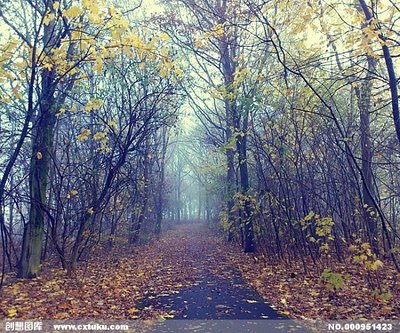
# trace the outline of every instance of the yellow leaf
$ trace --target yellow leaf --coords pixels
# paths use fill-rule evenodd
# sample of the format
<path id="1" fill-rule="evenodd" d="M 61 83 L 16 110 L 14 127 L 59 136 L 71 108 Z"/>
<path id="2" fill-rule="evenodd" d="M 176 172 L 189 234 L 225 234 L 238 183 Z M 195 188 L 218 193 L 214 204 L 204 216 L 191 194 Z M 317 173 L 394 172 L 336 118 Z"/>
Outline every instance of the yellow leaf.
<path id="1" fill-rule="evenodd" d="M 312 211 L 310 211 L 307 216 L 304 217 L 304 221 L 310 221 L 315 215 L 316 214 Z"/>
<path id="2" fill-rule="evenodd" d="M 280 300 L 283 305 L 286 306 L 287 304 L 287 300 L 283 298 L 283 299 Z"/>
<path id="3" fill-rule="evenodd" d="M 43 68 L 45 68 L 50 71 L 52 68 L 53 66 L 54 65 L 48 62 L 43 64 Z"/>
<path id="4" fill-rule="evenodd" d="M 120 18 L 118 22 L 121 28 L 126 29 L 129 27 L 129 22 L 125 19 Z"/>
<path id="5" fill-rule="evenodd" d="M 78 195 L 78 191 L 74 189 L 72 190 L 67 194 L 67 198 L 69 199 L 73 197 L 74 196 Z"/>
<path id="6" fill-rule="evenodd" d="M 92 0 L 82 0 L 82 5 L 86 8 L 90 8 L 92 5 Z"/>
<path id="7" fill-rule="evenodd" d="M 161 55 L 167 57 L 169 53 L 169 49 L 166 47 L 165 47 L 161 49 L 160 52 Z"/>
<path id="8" fill-rule="evenodd" d="M 113 120 L 109 120 L 107 123 L 109 126 L 115 130 L 117 127 L 117 123 Z"/>
<path id="9" fill-rule="evenodd" d="M 200 48 L 204 47 L 204 45 L 202 41 L 200 40 L 195 40 L 194 45 L 196 48 Z"/>
<path id="10" fill-rule="evenodd" d="M 165 78 L 166 77 L 168 76 L 168 72 L 165 68 L 161 68 L 160 71 L 160 75 Z"/>
<path id="11" fill-rule="evenodd" d="M 103 63 L 102 59 L 100 58 L 96 58 L 96 62 L 94 66 L 92 67 L 93 71 L 94 71 L 98 74 L 101 74 L 104 66 Z"/>
<path id="12" fill-rule="evenodd" d="M 6 315 L 10 318 L 12 318 L 16 316 L 17 314 L 17 310 L 15 308 L 11 308 L 13 309 L 8 310 L 8 315 Z"/>
<path id="13" fill-rule="evenodd" d="M 289 313 L 288 311 L 278 311 L 278 314 L 281 314 L 286 316 L 290 314 Z"/>
<path id="14" fill-rule="evenodd" d="M 46 25 L 49 25 L 50 22 L 54 20 L 55 16 L 54 13 L 49 12 L 43 19 L 43 23 Z"/>
<path id="15" fill-rule="evenodd" d="M 80 8 L 76 6 L 72 6 L 63 12 L 63 16 L 64 16 L 70 19 L 74 18 L 82 14 L 83 12 L 84 11 Z"/>
<path id="16" fill-rule="evenodd" d="M 98 24 L 102 23 L 102 19 L 100 17 L 97 13 L 90 13 L 88 16 L 89 21 L 90 23 L 95 25 Z"/>
<path id="17" fill-rule="evenodd" d="M 371 265 L 371 269 L 373 270 L 377 270 L 378 268 L 382 268 L 384 266 L 383 262 L 378 259 L 379 260 L 377 260 Z"/>
<path id="18" fill-rule="evenodd" d="M 117 12 L 117 11 L 115 7 L 114 6 L 110 6 L 108 9 L 108 12 L 110 16 L 112 16 L 118 13 Z"/>
<path id="19" fill-rule="evenodd" d="M 84 129 L 81 133 L 82 134 L 77 135 L 76 137 L 79 141 L 83 141 L 87 140 L 89 136 L 91 133 L 92 132 L 88 129 Z"/>
<path id="20" fill-rule="evenodd" d="M 174 70 L 175 74 L 180 77 L 181 76 L 183 75 L 183 71 L 179 68 L 177 66 Z"/>
<path id="21" fill-rule="evenodd" d="M 169 41 L 170 39 L 169 35 L 166 33 L 161 33 L 160 35 L 160 39 L 164 41 Z"/>
<path id="22" fill-rule="evenodd" d="M 212 36 L 216 38 L 219 38 L 223 36 L 225 31 L 224 30 L 224 25 L 220 24 L 216 24 L 212 29 L 212 30 L 209 34 L 209 36 Z"/>
<path id="23" fill-rule="evenodd" d="M 104 132 L 100 131 L 96 133 L 95 133 L 93 137 L 94 140 L 100 140 L 106 137 L 108 135 Z"/>
<path id="24" fill-rule="evenodd" d="M 140 312 L 140 310 L 135 308 L 132 308 L 128 310 L 128 313 L 132 314 L 135 313 Z"/>
<path id="25" fill-rule="evenodd" d="M 65 108 L 61 108 L 57 114 L 55 115 L 58 117 L 65 113 L 66 109 Z"/>
<path id="26" fill-rule="evenodd" d="M 103 102 L 102 100 L 98 99 L 93 99 L 88 102 L 88 103 L 84 108 L 85 111 L 90 111 L 95 109 L 99 109 L 102 106 Z"/>

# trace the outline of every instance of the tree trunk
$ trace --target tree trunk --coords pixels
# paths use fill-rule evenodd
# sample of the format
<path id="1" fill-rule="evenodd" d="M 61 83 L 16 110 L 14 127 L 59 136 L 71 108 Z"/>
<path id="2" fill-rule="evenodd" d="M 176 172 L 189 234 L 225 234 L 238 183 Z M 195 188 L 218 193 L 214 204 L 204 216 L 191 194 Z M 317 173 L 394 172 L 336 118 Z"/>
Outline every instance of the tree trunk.
<path id="1" fill-rule="evenodd" d="M 254 252 L 255 248 L 254 243 L 254 236 L 252 216 L 252 208 L 251 201 L 249 197 L 249 177 L 248 173 L 247 152 L 247 136 L 248 112 L 244 116 L 242 133 L 237 136 L 236 142 L 238 154 L 239 164 L 240 177 L 241 193 L 243 197 L 244 203 L 244 208 L 242 217 L 241 222 L 243 229 L 243 248 L 244 252 Z"/>
<path id="2" fill-rule="evenodd" d="M 383 33 L 379 33 L 378 37 L 382 42 L 382 49 L 384 57 L 386 68 L 388 73 L 389 85 L 391 95 L 392 115 L 394 123 L 395 131 L 400 144 L 400 117 L 399 102 L 398 87 L 397 89 L 398 82 L 395 71 L 395 69 L 389 47 L 385 44 L 387 40 Z M 367 5 L 365 0 L 359 0 L 360 5 L 361 9 L 364 13 L 367 23 L 374 19 L 373 15 Z"/>
<path id="3" fill-rule="evenodd" d="M 362 83 L 361 88 L 357 87 L 355 89 L 360 115 L 361 152 L 362 156 L 362 163 L 361 168 L 364 179 L 362 188 L 363 204 L 363 214 L 367 229 L 370 242 L 375 253 L 379 253 L 379 249 L 377 239 L 377 215 L 374 200 L 374 190 L 372 164 L 372 154 L 370 136 L 370 115 L 369 115 L 371 95 L 372 86 L 371 75 L 374 71 L 376 66 L 376 60 L 369 56 L 368 57 L 368 75 Z"/>
<path id="4" fill-rule="evenodd" d="M 48 181 L 49 169 L 53 147 L 53 141 L 54 131 L 57 119 L 55 115 L 60 107 L 55 101 L 55 84 L 56 70 L 43 68 L 41 75 L 41 91 L 38 97 L 39 101 L 39 110 L 37 122 L 34 132 L 32 142 L 32 151 L 29 174 L 30 200 L 30 204 L 29 221 L 24 227 L 23 241 L 18 273 L 19 277 L 26 278 L 35 277 L 40 268 L 41 255 L 45 220 L 45 207 L 47 203 L 46 196 Z M 58 32 L 54 19 L 50 24 L 44 26 L 42 41 L 45 49 L 50 49 L 54 47 L 54 42 L 58 36 Z M 50 10 L 54 11 L 52 4 Z"/>
<path id="5" fill-rule="evenodd" d="M 51 158 L 51 152 L 53 148 L 53 135 L 56 122 L 56 117 L 52 108 L 54 102 L 52 82 L 54 74 L 45 70 L 42 76 L 42 91 L 47 93 L 41 98 L 40 115 L 33 140 L 29 179 L 30 191 L 30 207 L 29 220 L 24 229 L 22 249 L 19 268 L 19 277 L 26 278 L 31 278 L 36 276 L 40 267 L 41 255 L 45 218 L 46 193 L 48 182 L 48 175 Z"/>
<path id="6" fill-rule="evenodd" d="M 143 162 L 143 183 L 142 200 L 142 204 L 140 214 L 137 221 L 134 225 L 130 239 L 130 243 L 133 244 L 137 242 L 139 238 L 140 229 L 144 222 L 146 218 L 148 205 L 149 193 L 149 162 L 150 164 L 149 155 L 149 143 L 146 139 L 146 148 L 144 153 Z"/>

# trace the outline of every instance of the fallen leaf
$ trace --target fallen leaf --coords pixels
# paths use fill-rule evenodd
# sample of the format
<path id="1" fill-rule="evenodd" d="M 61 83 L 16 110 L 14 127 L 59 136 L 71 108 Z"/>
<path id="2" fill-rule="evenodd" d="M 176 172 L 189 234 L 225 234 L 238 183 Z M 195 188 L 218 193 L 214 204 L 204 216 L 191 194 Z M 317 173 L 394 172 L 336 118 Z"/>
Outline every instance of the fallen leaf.
<path id="1" fill-rule="evenodd" d="M 247 299 L 246 302 L 253 304 L 254 303 L 258 303 L 258 301 L 257 300 Z"/>
<path id="2" fill-rule="evenodd" d="M 12 318 L 16 316 L 17 314 L 17 310 L 15 308 L 11 308 L 13 309 L 8 310 L 8 315 L 6 315 L 10 318 Z"/>

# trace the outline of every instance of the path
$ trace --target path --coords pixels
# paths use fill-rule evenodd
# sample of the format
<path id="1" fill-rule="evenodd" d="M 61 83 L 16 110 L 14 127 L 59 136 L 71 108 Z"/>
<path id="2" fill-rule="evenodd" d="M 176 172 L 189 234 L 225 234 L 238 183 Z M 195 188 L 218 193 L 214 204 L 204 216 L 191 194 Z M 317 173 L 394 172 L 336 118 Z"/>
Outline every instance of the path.
<path id="1" fill-rule="evenodd" d="M 150 322 L 156 325 L 156 332 L 251 332 L 283 332 L 266 326 L 278 323 L 285 326 L 292 325 L 292 320 L 287 320 L 265 302 L 256 291 L 245 282 L 235 267 L 240 264 L 241 252 L 202 225 L 185 225 L 165 232 L 160 239 L 134 248 L 126 247 L 116 248 L 114 252 L 99 254 L 90 261 L 79 265 L 75 275 L 72 279 L 64 270 L 47 268 L 38 278 L 30 280 L 20 280 L 4 288 L 0 300 L 0 317 L 16 320 L 117 320 L 119 324 L 127 321 L 138 329 L 147 329 L 146 323 Z M 163 318 L 172 320 L 157 321 Z"/>
<path id="2" fill-rule="evenodd" d="M 293 324 L 286 317 L 281 315 L 263 300 L 261 296 L 249 285 L 245 281 L 224 255 L 224 252 L 229 250 L 221 240 L 211 234 L 204 226 L 196 225 L 179 227 L 173 232 L 180 246 L 175 249 L 174 258 L 167 258 L 170 262 L 177 259 L 185 268 L 189 263 L 191 273 L 189 285 L 180 288 L 176 291 L 156 294 L 150 290 L 139 304 L 138 308 L 143 311 L 147 309 L 156 310 L 161 310 L 168 313 L 167 318 L 201 320 L 198 325 L 190 324 L 197 331 L 201 330 L 202 325 L 208 326 L 211 322 L 205 320 L 225 320 L 212 325 L 221 325 L 221 331 L 227 331 L 226 325 L 233 325 L 228 331 L 246 332 L 248 328 L 250 332 L 257 332 L 257 326 L 261 332 L 265 332 L 267 320 L 286 320 L 288 326 Z M 166 322 L 172 332 L 174 329 L 168 320 Z M 177 320 L 174 325 L 183 326 Z M 275 332 L 270 326 L 267 332 Z M 215 326 L 212 331 L 219 331 Z M 230 323 L 226 320 L 237 320 Z M 279 328 L 276 332 L 282 332 Z"/>

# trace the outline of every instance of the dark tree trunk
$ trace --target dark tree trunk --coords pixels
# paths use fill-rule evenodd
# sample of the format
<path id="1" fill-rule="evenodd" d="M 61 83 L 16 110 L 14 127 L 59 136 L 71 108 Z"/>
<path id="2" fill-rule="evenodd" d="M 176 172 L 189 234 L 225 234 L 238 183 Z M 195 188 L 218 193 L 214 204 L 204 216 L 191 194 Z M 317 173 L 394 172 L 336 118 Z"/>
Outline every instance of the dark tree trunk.
<path id="1" fill-rule="evenodd" d="M 53 109 L 54 105 L 53 87 L 54 73 L 44 70 L 42 77 L 42 97 L 38 122 L 33 139 L 31 161 L 29 178 L 30 194 L 30 207 L 29 220 L 24 229 L 22 251 L 19 268 L 19 277 L 26 278 L 35 277 L 39 270 L 40 266 L 45 218 L 46 193 L 47 189 L 49 168 L 51 160 L 51 155 L 53 147 L 53 139 L 54 129 L 56 122 L 56 117 Z"/>
<path id="2" fill-rule="evenodd" d="M 236 141 L 238 154 L 239 164 L 240 177 L 241 193 L 243 197 L 244 203 L 244 209 L 242 217 L 241 222 L 243 229 L 243 248 L 244 252 L 254 252 L 255 248 L 254 241 L 254 236 L 252 216 L 252 206 L 251 201 L 249 197 L 249 177 L 248 173 L 247 152 L 247 133 L 246 135 L 248 124 L 248 113 L 244 114 L 242 133 L 238 135 Z"/>
<path id="3" fill-rule="evenodd" d="M 372 86 L 371 75 L 374 71 L 376 66 L 376 60 L 368 56 L 368 73 L 369 73 L 363 82 L 361 88 L 357 87 L 355 89 L 358 102 L 360 117 L 361 150 L 362 158 L 361 168 L 364 180 L 362 185 L 363 207 L 363 214 L 367 229 L 370 242 L 375 253 L 379 253 L 379 249 L 377 239 L 377 213 L 375 208 L 374 195 L 374 187 L 372 165 L 372 153 L 370 135 L 370 106 Z"/>
<path id="4" fill-rule="evenodd" d="M 146 139 L 146 148 L 144 153 L 143 162 L 143 179 L 142 200 L 142 204 L 140 213 L 137 221 L 134 223 L 132 233 L 130 239 L 131 244 L 138 242 L 140 230 L 146 218 L 147 214 L 149 194 L 149 169 L 150 165 L 149 154 L 149 143 Z"/>

